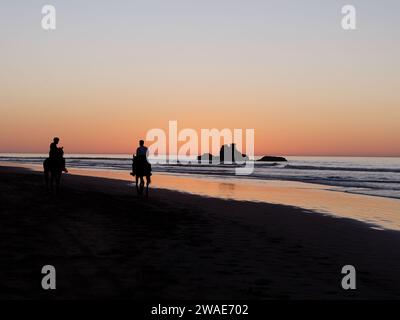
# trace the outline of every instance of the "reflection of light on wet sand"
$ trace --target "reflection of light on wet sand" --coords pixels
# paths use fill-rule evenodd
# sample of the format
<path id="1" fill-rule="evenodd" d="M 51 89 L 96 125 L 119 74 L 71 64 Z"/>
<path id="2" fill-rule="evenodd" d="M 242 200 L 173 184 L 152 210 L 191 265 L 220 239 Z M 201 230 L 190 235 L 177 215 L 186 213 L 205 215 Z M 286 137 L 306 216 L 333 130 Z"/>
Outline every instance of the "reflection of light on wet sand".
<path id="1" fill-rule="evenodd" d="M 202 195 L 230 199 L 273 203 L 290 205 L 336 215 L 336 216 L 356 219 L 378 225 L 388 229 L 400 230 L 400 200 L 339 192 L 340 188 L 298 182 L 282 181 L 260 181 L 247 179 L 201 178 L 186 176 L 176 176 L 165 174 L 157 174 L 152 177 L 153 187 L 177 190 Z M 119 172 L 101 172 L 90 171 L 85 174 L 133 181 L 127 172 Z"/>
<path id="2" fill-rule="evenodd" d="M 169 189 L 207 196 L 239 200 L 264 202 L 289 205 L 331 214 L 340 217 L 351 218 L 375 224 L 388 229 L 400 230 L 400 200 L 340 192 L 341 188 L 306 183 L 285 181 L 262 181 L 249 179 L 205 178 L 179 175 L 155 174 L 152 178 L 152 187 Z M 71 169 L 70 173 L 75 174 L 134 181 L 127 171 L 118 171 Z M 18 165 L 24 168 L 28 165 Z M 41 170 L 40 165 L 35 168 Z"/>
<path id="3" fill-rule="evenodd" d="M 221 182 L 220 184 L 219 182 L 219 187 L 220 193 L 225 194 L 231 197 L 234 197 L 235 191 L 235 183 L 227 183 Z"/>

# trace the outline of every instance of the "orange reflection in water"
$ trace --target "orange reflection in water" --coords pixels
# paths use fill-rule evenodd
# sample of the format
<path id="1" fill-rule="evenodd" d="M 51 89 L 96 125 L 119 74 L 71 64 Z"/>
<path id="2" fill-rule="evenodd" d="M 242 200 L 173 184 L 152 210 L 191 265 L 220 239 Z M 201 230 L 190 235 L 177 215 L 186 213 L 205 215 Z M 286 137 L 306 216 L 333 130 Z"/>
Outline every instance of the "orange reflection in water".
<path id="1" fill-rule="evenodd" d="M 340 188 L 329 186 L 289 181 L 261 180 L 229 178 L 205 178 L 186 175 L 154 174 L 152 178 L 152 187 L 170 189 L 204 196 L 247 201 L 263 202 L 289 205 L 333 215 L 337 217 L 350 218 L 374 224 L 386 229 L 400 230 L 400 200 L 380 197 L 356 194 L 342 192 Z M 133 181 L 128 172 L 74 169 L 72 173 L 77 174 Z"/>

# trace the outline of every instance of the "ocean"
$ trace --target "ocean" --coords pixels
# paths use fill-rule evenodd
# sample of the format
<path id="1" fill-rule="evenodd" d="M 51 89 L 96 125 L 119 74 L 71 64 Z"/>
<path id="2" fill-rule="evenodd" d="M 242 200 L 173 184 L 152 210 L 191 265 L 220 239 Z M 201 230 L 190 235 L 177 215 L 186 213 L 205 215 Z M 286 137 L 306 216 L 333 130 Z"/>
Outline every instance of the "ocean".
<path id="1" fill-rule="evenodd" d="M 287 162 L 261 162 L 255 161 L 254 172 L 248 176 L 235 176 L 234 166 L 230 165 L 195 164 L 185 165 L 152 164 L 153 172 L 175 175 L 187 175 L 210 179 L 216 178 L 223 179 L 244 179 L 294 181 L 334 186 L 345 192 L 400 199 L 400 158 L 380 157 L 303 157 L 287 156 Z M 111 154 L 71 154 L 66 157 L 67 167 L 72 168 L 124 171 L 129 171 L 131 167 L 131 155 Z M 0 162 L 11 162 L 15 163 L 41 165 L 46 156 L 45 154 L 4 154 L 0 155 Z"/>

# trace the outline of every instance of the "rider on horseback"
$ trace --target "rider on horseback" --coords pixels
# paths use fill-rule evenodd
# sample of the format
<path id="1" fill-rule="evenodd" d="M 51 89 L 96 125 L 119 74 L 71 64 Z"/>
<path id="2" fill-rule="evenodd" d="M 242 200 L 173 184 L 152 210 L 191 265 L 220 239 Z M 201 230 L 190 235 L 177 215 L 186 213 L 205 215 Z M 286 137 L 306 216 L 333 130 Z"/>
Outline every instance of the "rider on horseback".
<path id="1" fill-rule="evenodd" d="M 53 184 L 55 181 L 56 187 L 56 191 L 58 193 L 61 176 L 63 171 L 67 173 L 68 172 L 65 166 L 64 152 L 63 149 L 57 146 L 59 142 L 59 138 L 55 137 L 50 145 L 49 157 L 44 160 L 43 163 L 44 175 L 47 191 L 49 187 L 49 181 L 51 186 L 51 190 L 53 190 Z"/>
<path id="2" fill-rule="evenodd" d="M 132 164 L 132 170 L 131 175 L 136 177 L 136 185 L 138 193 L 141 194 L 143 191 L 144 186 L 144 182 L 143 178 L 146 177 L 146 196 L 148 192 L 148 186 L 151 182 L 150 177 L 152 175 L 151 170 L 151 165 L 147 159 L 148 152 L 148 148 L 144 146 L 144 140 L 139 140 L 139 146 L 136 151 L 136 155 L 137 156 L 133 155 Z M 140 184 L 137 183 L 140 178 Z"/>
<path id="3" fill-rule="evenodd" d="M 60 139 L 57 137 L 55 137 L 50 145 L 49 157 L 50 161 L 57 162 L 59 162 L 62 168 L 62 172 L 63 171 L 67 173 L 68 171 L 66 168 L 65 162 L 65 158 L 63 156 L 64 154 L 63 147 L 60 148 L 56 145 L 58 145 Z"/>

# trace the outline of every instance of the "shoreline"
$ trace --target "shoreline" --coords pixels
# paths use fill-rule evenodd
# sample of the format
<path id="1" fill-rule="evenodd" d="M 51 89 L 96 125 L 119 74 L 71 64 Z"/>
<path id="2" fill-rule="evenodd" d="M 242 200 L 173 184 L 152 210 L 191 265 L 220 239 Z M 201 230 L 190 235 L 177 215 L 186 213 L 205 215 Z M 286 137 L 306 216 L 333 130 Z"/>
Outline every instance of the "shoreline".
<path id="1" fill-rule="evenodd" d="M 279 204 L 301 208 L 336 217 L 354 219 L 366 223 L 377 228 L 400 231 L 400 199 L 396 199 L 348 192 L 337 187 L 310 183 L 275 180 L 238 179 L 232 178 L 227 179 L 221 178 L 207 178 L 188 175 L 178 175 L 153 173 L 151 189 L 166 189 L 185 192 L 191 194 L 214 198 L 275 204 Z M 115 179 L 132 182 L 132 178 L 127 171 L 117 170 L 82 169 L 70 168 L 70 174 L 65 176 L 80 175 Z M 42 171 L 41 165 L 34 165 L 18 164 L 18 167 L 23 167 L 37 171 Z M 0 161 L 0 166 L 7 164 Z"/>
<path id="2" fill-rule="evenodd" d="M 57 268 L 58 288 L 52 298 L 65 299 L 212 299 L 399 299 L 400 275 L 400 232 L 374 230 L 364 223 L 349 219 L 340 219 L 289 206 L 203 197 L 164 189 L 151 190 L 148 200 L 135 197 L 133 188 L 123 181 L 110 179 L 71 175 L 63 177 L 61 195 L 53 196 L 45 193 L 41 174 L 27 170 L 0 167 L 1 209 L 0 221 L 1 299 L 33 299 L 50 297 L 40 287 L 40 266 L 53 263 Z M 357 271 L 357 290 L 344 291 L 340 286 L 342 265 L 354 264 Z"/>
<path id="3" fill-rule="evenodd" d="M 338 189 L 343 192 L 358 195 L 363 195 L 383 198 L 400 200 L 400 194 L 390 194 L 378 192 L 379 188 L 366 187 L 365 189 L 357 184 L 351 185 L 340 183 L 332 183 L 332 180 L 319 179 L 315 177 L 312 179 L 300 179 L 288 176 L 282 178 L 275 176 L 271 179 L 264 176 L 252 176 L 239 178 L 243 182 L 249 181 L 274 182 L 299 183 L 309 184 L 318 186 L 322 186 L 326 189 L 332 188 L 333 190 Z M 215 179 L 230 179 L 233 177 L 225 173 L 217 171 L 213 172 L 196 173 L 190 172 L 166 171 L 155 171 L 155 174 L 179 176 L 188 176 L 196 179 L 201 178 L 204 174 Z M 113 159 L 128 160 L 132 159 L 130 155 L 116 154 L 108 155 L 98 154 L 89 154 L 82 156 L 82 154 L 77 154 L 73 156 L 66 157 L 67 162 L 76 159 L 94 159 L 98 160 L 105 159 L 109 160 Z M 10 155 L 4 158 L 19 158 L 14 154 L 3 154 L 0 154 L 0 165 L 24 165 L 32 167 L 38 166 L 41 167 L 41 164 L 20 161 L 14 162 L 10 159 L 6 160 L 2 160 L 2 155 Z M 80 166 L 76 166 L 72 165 L 71 168 L 78 170 L 88 171 L 93 170 L 104 171 L 108 170 L 118 172 L 129 171 L 128 166 L 123 168 L 100 167 Z M 368 159 L 396 159 L 400 161 L 400 157 L 357 157 L 339 156 L 332 158 L 344 159 L 350 158 L 363 160 Z M 19 154 L 21 159 L 30 155 L 39 159 L 46 159 L 46 154 L 23 154 Z M 309 159 L 331 158 L 333 157 L 325 156 L 310 156 Z M 349 168 L 336 168 L 334 167 L 330 170 L 339 171 L 345 171 Z M 177 167 L 181 168 L 185 165 L 174 164 L 168 167 Z M 398 173 L 400 169 L 393 168 L 388 170 L 394 170 L 393 173 Z M 293 156 L 288 159 L 304 158 L 305 157 Z M 366 167 L 369 164 L 364 163 L 364 169 L 368 171 Z M 329 170 L 327 166 L 323 171 Z M 382 172 L 381 168 L 376 172 Z M 363 170 L 356 170 L 357 173 Z M 270 163 L 272 168 L 274 163 Z"/>

